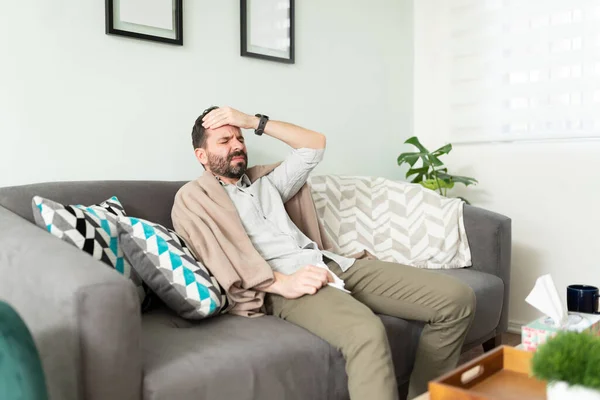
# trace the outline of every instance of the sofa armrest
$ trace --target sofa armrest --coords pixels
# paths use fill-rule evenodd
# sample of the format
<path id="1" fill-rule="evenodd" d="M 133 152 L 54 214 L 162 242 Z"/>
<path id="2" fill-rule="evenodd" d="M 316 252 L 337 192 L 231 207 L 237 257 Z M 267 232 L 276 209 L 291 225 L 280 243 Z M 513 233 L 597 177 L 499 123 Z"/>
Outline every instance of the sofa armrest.
<path id="1" fill-rule="evenodd" d="M 139 300 L 133 284 L 115 271 L 73 246 L 54 237 L 42 229 L 0 206 L 0 298 L 13 306 L 24 320 L 31 332 L 41 357 L 50 398 L 63 400 L 78 399 L 141 399 L 142 374 L 141 360 L 141 321 Z"/>
<path id="2" fill-rule="evenodd" d="M 511 251 L 512 244 L 511 233 L 511 219 L 503 215 L 480 208 L 464 205 L 464 222 L 471 253 L 473 269 L 492 274 L 501 278 L 504 284 L 504 297 L 500 322 L 497 333 L 507 332 L 508 324 L 508 316 L 510 285 Z"/>

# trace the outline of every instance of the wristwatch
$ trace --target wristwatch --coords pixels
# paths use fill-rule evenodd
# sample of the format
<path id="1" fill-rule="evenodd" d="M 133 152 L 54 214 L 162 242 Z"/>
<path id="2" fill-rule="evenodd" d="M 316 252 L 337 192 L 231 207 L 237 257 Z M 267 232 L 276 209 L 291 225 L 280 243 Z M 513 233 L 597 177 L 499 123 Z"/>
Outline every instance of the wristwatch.
<path id="1" fill-rule="evenodd" d="M 259 124 L 256 130 L 255 129 L 255 134 L 260 136 L 261 135 L 264 133 L 264 130 L 269 118 L 267 115 L 260 114 L 256 114 L 255 116 L 260 118 Z"/>

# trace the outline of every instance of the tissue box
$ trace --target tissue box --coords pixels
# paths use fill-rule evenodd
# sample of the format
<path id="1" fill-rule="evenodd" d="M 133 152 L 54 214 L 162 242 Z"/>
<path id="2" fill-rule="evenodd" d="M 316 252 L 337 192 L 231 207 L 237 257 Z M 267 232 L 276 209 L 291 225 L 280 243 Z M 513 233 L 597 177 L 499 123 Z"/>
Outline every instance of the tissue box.
<path id="1" fill-rule="evenodd" d="M 522 348 L 528 351 L 534 351 L 538 346 L 542 344 L 562 330 L 585 332 L 600 336 L 600 315 L 569 312 L 569 316 L 579 316 L 583 319 L 577 323 L 566 327 L 560 328 L 554 325 L 548 317 L 542 317 L 522 327 Z"/>

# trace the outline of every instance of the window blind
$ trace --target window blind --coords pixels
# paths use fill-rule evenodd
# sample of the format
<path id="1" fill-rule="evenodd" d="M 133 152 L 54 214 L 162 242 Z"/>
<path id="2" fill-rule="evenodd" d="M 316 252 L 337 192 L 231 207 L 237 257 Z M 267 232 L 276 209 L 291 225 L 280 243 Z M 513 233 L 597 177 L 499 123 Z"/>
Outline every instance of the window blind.
<path id="1" fill-rule="evenodd" d="M 548 138 L 600 137 L 600 0 L 436 0 L 445 26 L 442 46 L 447 46 L 442 53 L 449 59 L 440 65 L 448 69 L 442 76 L 446 79 L 447 99 L 438 104 L 446 103 L 450 138 L 455 141 L 510 140 Z M 417 24 L 428 24 L 428 18 L 422 18 Z M 432 19 L 432 24 L 440 19 Z"/>

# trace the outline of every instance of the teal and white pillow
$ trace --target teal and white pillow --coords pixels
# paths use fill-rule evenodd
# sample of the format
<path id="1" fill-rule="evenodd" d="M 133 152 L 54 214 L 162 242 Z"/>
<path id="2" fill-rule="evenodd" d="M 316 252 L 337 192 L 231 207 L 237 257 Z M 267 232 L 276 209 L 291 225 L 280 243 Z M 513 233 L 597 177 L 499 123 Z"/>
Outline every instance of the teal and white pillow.
<path id="1" fill-rule="evenodd" d="M 64 205 L 36 195 L 33 199 L 33 213 L 36 224 L 60 239 L 69 243 L 89 254 L 96 259 L 109 265 L 126 277 L 132 280 L 136 287 L 141 303 L 145 300 L 148 291 L 140 277 L 125 258 L 118 239 L 117 218 L 126 216 L 124 209 L 118 199 L 114 196 L 102 203 L 89 206 L 79 205 Z"/>
<path id="2" fill-rule="evenodd" d="M 123 216 L 118 218 L 119 239 L 122 244 L 125 255 L 134 268 L 153 292 L 170 308 L 183 318 L 199 320 L 225 312 L 227 308 L 227 296 L 215 278 L 202 263 L 195 259 L 185 242 L 177 233 L 158 224 L 141 219 Z"/>

